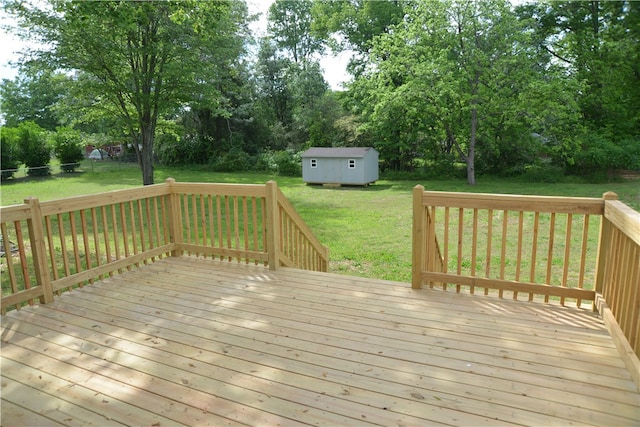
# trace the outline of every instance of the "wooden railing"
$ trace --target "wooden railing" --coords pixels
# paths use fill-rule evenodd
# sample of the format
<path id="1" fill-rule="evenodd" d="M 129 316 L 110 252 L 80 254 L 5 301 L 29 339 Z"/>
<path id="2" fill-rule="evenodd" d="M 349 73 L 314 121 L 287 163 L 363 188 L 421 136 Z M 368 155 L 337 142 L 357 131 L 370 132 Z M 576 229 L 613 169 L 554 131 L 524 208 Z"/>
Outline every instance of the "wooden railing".
<path id="1" fill-rule="evenodd" d="M 279 254 L 278 263 L 285 266 L 295 267 L 308 270 L 319 271 L 328 271 L 328 249 L 320 243 L 305 223 L 301 221 L 293 206 L 279 189 L 275 187 L 278 210 L 277 224 L 274 224 L 274 229 L 278 230 L 280 247 L 278 251 L 272 252 Z"/>
<path id="2" fill-rule="evenodd" d="M 426 191 L 418 185 L 414 191 L 414 260 L 422 264 L 414 270 L 412 286 L 419 289 L 425 282 L 431 287 L 440 286 L 444 289 L 454 287 L 456 292 L 467 291 L 474 294 L 479 287 L 486 295 L 493 289 L 501 298 L 507 293 L 514 299 L 525 298 L 530 301 L 540 297 L 546 302 L 557 299 L 561 305 L 571 298 L 579 307 L 583 300 L 595 301 L 595 292 L 591 287 L 596 255 L 599 220 L 604 210 L 603 199 L 436 192 Z M 442 254 L 429 249 L 436 246 L 442 249 Z M 418 229 L 422 223 L 424 230 Z"/>
<path id="3" fill-rule="evenodd" d="M 585 301 L 590 301 L 603 317 L 637 383 L 640 384 L 640 240 L 640 214 L 617 200 L 615 193 L 607 193 L 601 198 L 548 197 L 425 191 L 423 186 L 415 186 L 413 196 L 413 259 L 412 288 L 419 289 L 425 284 L 432 288 L 475 294 L 479 289 L 485 294 L 550 303 L 581 305 Z"/>
<path id="4" fill-rule="evenodd" d="M 596 306 L 616 343 L 624 361 L 636 382 L 640 386 L 640 223 L 640 214 L 616 199 L 614 194 L 605 194 L 603 219 L 601 227 L 598 252 L 598 260 L 595 283 L 596 299 Z"/>
<path id="5" fill-rule="evenodd" d="M 185 254 L 214 257 L 231 261 L 268 265 L 271 270 L 283 266 L 312 270 L 328 271 L 328 249 L 319 242 L 272 180 L 265 185 L 247 185 L 192 183 L 178 183 L 169 178 L 166 183 L 127 190 L 42 202 L 29 198 L 23 204 L 0 208 L 0 228 L 2 240 L 2 312 L 38 300 L 42 303 L 52 302 L 54 294 L 166 257 Z"/>

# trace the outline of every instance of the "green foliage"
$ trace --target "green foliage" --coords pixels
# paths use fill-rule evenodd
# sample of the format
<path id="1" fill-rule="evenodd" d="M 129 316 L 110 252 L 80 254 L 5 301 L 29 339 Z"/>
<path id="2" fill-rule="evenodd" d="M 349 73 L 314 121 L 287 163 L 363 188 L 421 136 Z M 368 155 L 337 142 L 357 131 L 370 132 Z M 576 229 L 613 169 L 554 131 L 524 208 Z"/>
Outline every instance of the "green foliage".
<path id="1" fill-rule="evenodd" d="M 521 180 L 525 182 L 548 183 L 561 183 L 564 179 L 564 168 L 550 164 L 547 162 L 540 162 L 536 164 L 525 165 L 523 172 L 517 177 Z"/>
<path id="2" fill-rule="evenodd" d="M 401 23 L 405 16 L 405 9 L 411 6 L 412 0 L 389 1 L 369 0 L 346 0 L 342 1 L 324 0 L 317 0 L 311 10 L 314 17 L 313 30 L 326 39 L 336 48 L 347 48 L 355 52 L 348 67 L 357 78 L 365 69 L 365 64 L 373 46 L 373 42 L 376 37 L 390 33 L 393 27 Z M 338 34 L 341 36 L 333 39 L 328 34 Z"/>
<path id="3" fill-rule="evenodd" d="M 298 0 L 294 1 L 286 0 L 275 0 L 269 8 L 268 15 L 268 30 L 272 37 L 278 49 L 292 59 L 296 63 L 308 62 L 314 54 L 323 52 L 323 40 L 315 35 L 312 29 L 312 24 L 313 18 L 311 13 L 312 5 L 312 0 Z"/>
<path id="4" fill-rule="evenodd" d="M 15 14 L 24 28 L 28 28 L 31 36 L 37 36 L 50 51 L 42 52 L 41 58 L 50 58 L 55 66 L 69 70 L 79 70 L 88 76 L 80 80 L 85 96 L 92 99 L 91 105 L 117 115 L 141 161 L 143 183 L 153 184 L 153 166 L 154 138 L 158 120 L 186 102 L 199 101 L 200 105 L 222 110 L 219 75 L 226 75 L 242 52 L 245 38 L 243 23 L 246 16 L 246 3 L 240 2 L 183 0 L 179 2 L 76 2 L 54 1 L 49 5 L 16 1 L 8 3 L 8 10 Z"/>
<path id="5" fill-rule="evenodd" d="M 0 177 L 3 181 L 12 178 L 21 163 L 18 141 L 18 129 L 16 128 L 3 127 L 0 132 L 0 168 L 1 170 Z"/>
<path id="6" fill-rule="evenodd" d="M 267 35 L 259 40 L 256 62 L 247 61 L 247 7 L 245 1 L 91 2 L 27 2 L 8 0 L 4 4 L 29 37 L 51 51 L 37 52 L 24 60 L 18 79 L 0 84 L 1 110 L 9 128 L 30 119 L 49 131 L 64 123 L 90 138 L 100 133 L 98 145 L 125 140 L 142 162 L 143 183 L 153 182 L 153 154 L 163 165 L 200 166 L 225 171 L 243 171 L 258 168 L 282 175 L 300 174 L 295 154 L 309 146 L 374 146 L 381 154 L 385 174 L 392 176 L 459 176 L 465 163 L 470 183 L 476 173 L 556 182 L 563 177 L 561 172 L 606 179 L 611 170 L 640 168 L 640 2 L 531 2 L 513 7 L 509 1 L 425 0 L 335 0 L 274 1 L 269 10 Z M 330 92 L 317 59 L 327 47 L 352 50 L 353 56 L 348 68 L 354 78 L 345 92 Z M 9 144 L 3 144 L 3 166 L 21 162 Z"/>
<path id="7" fill-rule="evenodd" d="M 83 144 L 81 136 L 79 132 L 71 128 L 65 127 L 61 127 L 56 130 L 56 132 L 50 136 L 53 144 L 54 153 L 60 162 L 62 170 L 66 172 L 74 172 L 76 168 L 80 166 L 79 162 L 84 158 L 83 151 Z"/>
<path id="8" fill-rule="evenodd" d="M 44 129 L 33 122 L 22 122 L 17 128 L 17 141 L 19 153 L 19 159 L 29 168 L 27 172 L 29 176 L 45 176 L 50 174 L 50 170 L 49 166 L 51 155 L 51 151 L 47 143 L 47 137 Z"/>
<path id="9" fill-rule="evenodd" d="M 640 138 L 640 35 L 640 2 L 579 2 L 559 1 L 544 3 L 531 3 L 517 8 L 517 13 L 528 25 L 539 47 L 558 64 L 562 64 L 562 71 L 580 84 L 557 85 L 554 90 L 558 96 L 564 97 L 568 105 L 576 105 L 580 117 L 578 126 L 572 126 L 576 119 L 561 113 L 556 116 L 555 121 L 568 130 L 561 133 L 558 145 L 571 172 L 582 174 L 598 174 L 607 169 L 626 167 L 636 169 L 639 165 L 634 165 L 637 142 Z M 627 160 L 624 154 L 628 149 L 632 153 Z"/>
<path id="10" fill-rule="evenodd" d="M 247 153 L 241 150 L 236 149 L 225 153 L 211 162 L 211 167 L 213 171 L 222 172 L 240 172 L 249 170 L 252 163 L 251 158 Z"/>
<path id="11" fill-rule="evenodd" d="M 570 170 L 577 175 L 588 176 L 596 176 L 608 171 L 624 169 L 636 170 L 640 170 L 640 140 L 634 138 L 630 138 L 620 141 L 614 141 L 609 135 L 605 135 L 594 133 L 585 136 L 583 142 L 584 149 L 576 153 L 575 158 L 575 164 L 570 167 Z"/>
<path id="12" fill-rule="evenodd" d="M 18 76 L 12 81 L 4 79 L 0 85 L 0 109 L 4 117 L 6 126 L 15 127 L 24 121 L 33 121 L 45 129 L 53 131 L 60 123 L 56 108 L 58 102 L 68 94 L 72 82 L 71 78 L 62 73 L 39 69 L 34 65 L 22 67 Z"/>
<path id="13" fill-rule="evenodd" d="M 277 151 L 265 151 L 259 156 L 256 168 L 258 170 L 262 170 L 282 176 L 288 176 L 297 177 L 301 176 L 301 161 L 300 154 L 291 150 L 279 150 Z"/>

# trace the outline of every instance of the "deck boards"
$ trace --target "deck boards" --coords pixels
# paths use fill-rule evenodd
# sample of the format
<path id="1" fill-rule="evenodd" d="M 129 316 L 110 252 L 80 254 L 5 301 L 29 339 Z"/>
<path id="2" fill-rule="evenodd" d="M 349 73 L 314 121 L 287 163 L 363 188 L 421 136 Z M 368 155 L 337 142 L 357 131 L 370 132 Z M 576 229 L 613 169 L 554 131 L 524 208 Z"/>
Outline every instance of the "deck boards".
<path id="1" fill-rule="evenodd" d="M 625 368 L 601 320 L 588 311 L 430 290 L 412 290 L 408 284 L 286 269 L 273 272 L 264 268 L 188 257 L 166 259 L 59 296 L 52 305 L 25 308 L 2 318 L 2 425 L 149 425 L 390 425 L 637 425 L 640 418 L 640 394 Z"/>

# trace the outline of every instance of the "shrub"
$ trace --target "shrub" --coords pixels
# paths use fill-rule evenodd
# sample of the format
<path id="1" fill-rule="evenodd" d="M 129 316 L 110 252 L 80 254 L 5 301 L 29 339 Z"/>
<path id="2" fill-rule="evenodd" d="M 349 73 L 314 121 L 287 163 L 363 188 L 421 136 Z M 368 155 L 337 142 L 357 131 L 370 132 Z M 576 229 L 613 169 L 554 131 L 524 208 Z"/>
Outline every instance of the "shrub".
<path id="1" fill-rule="evenodd" d="M 82 139 L 78 131 L 67 127 L 62 127 L 57 129 L 56 133 L 52 135 L 52 140 L 54 149 L 54 153 L 61 163 L 61 169 L 65 172 L 74 172 L 76 168 L 81 164 L 77 163 L 84 159 Z"/>
<path id="2" fill-rule="evenodd" d="M 6 180 L 12 178 L 21 163 L 19 160 L 19 155 L 17 139 L 17 128 L 5 128 L 2 129 L 0 140 L 0 170 L 1 168 L 0 180 Z"/>
<path id="3" fill-rule="evenodd" d="M 281 150 L 279 151 L 264 151 L 259 157 L 256 163 L 256 169 L 266 171 L 284 176 L 301 176 L 301 161 L 299 153 L 289 150 Z"/>
<path id="4" fill-rule="evenodd" d="M 613 140 L 606 135 L 591 134 L 583 143 L 583 150 L 575 155 L 575 163 L 571 168 L 571 172 L 584 176 L 604 176 L 607 171 L 623 169 L 627 169 L 636 170 L 640 169 L 640 144 L 638 140 L 633 138 L 622 140 Z"/>
<path id="5" fill-rule="evenodd" d="M 29 168 L 27 174 L 30 176 L 45 176 L 50 174 L 50 151 L 46 139 L 45 130 L 33 122 L 23 122 L 18 127 L 18 134 L 17 138 L 19 149 L 19 156 L 23 163 Z"/>
<path id="6" fill-rule="evenodd" d="M 233 149 L 219 157 L 212 162 L 212 170 L 220 172 L 240 172 L 249 170 L 251 163 L 251 157 L 245 152 L 239 149 Z"/>
<path id="7" fill-rule="evenodd" d="M 524 171 L 519 177 L 521 179 L 526 182 L 551 183 L 555 183 L 562 182 L 564 178 L 564 169 L 561 167 L 547 163 L 541 162 L 539 163 L 525 166 Z"/>

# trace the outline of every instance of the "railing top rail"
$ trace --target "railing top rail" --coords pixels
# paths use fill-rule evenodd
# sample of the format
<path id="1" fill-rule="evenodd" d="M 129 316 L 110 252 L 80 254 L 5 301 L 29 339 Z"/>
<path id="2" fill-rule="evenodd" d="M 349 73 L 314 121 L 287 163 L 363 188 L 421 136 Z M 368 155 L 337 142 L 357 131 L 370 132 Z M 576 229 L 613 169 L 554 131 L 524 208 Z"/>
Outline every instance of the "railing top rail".
<path id="1" fill-rule="evenodd" d="M 428 191 L 423 191 L 422 204 L 428 206 L 507 210 L 521 211 L 548 212 L 603 215 L 604 211 L 604 202 L 602 198 L 551 196 L 512 195 L 506 194 L 471 193 Z"/>
<path id="2" fill-rule="evenodd" d="M 242 184 L 220 183 L 213 183 L 173 182 L 168 181 L 171 187 L 169 191 L 172 193 L 191 194 L 216 195 L 249 196 L 262 197 L 266 197 L 266 188 L 265 184 Z"/>
<path id="3" fill-rule="evenodd" d="M 137 188 L 117 190 L 89 195 L 76 196 L 72 197 L 42 202 L 40 204 L 43 215 L 50 215 L 94 208 L 119 203 L 128 202 L 150 197 L 155 197 L 169 194 L 169 188 L 167 184 L 156 184 Z"/>
<path id="4" fill-rule="evenodd" d="M 611 223 L 636 243 L 636 245 L 640 246 L 640 213 L 623 203 L 617 200 L 607 200 L 605 204 L 604 215 Z"/>
<path id="5" fill-rule="evenodd" d="M 24 220 L 30 216 L 30 209 L 29 205 L 25 204 L 17 204 L 4 207 L 0 207 L 0 220 L 5 223 Z"/>

